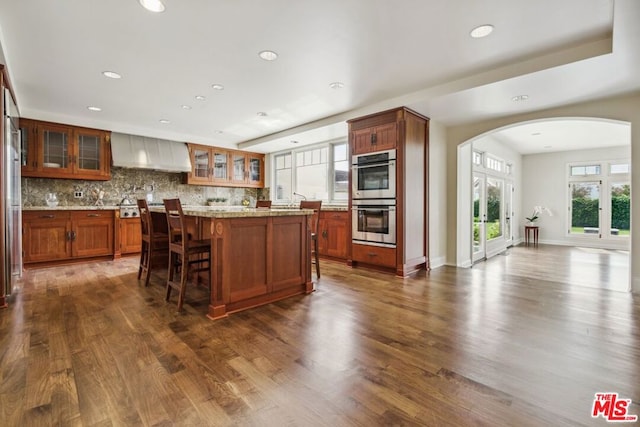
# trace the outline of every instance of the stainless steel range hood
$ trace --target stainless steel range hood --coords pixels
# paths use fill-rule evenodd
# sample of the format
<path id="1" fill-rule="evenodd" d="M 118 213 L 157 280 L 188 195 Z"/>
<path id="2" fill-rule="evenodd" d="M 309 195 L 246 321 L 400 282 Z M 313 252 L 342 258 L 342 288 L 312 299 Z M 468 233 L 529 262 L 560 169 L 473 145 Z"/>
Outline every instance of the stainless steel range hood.
<path id="1" fill-rule="evenodd" d="M 111 138 L 111 146 L 113 162 L 113 166 L 129 168 L 148 169 L 172 172 L 191 172 L 191 166 L 187 145 L 184 143 L 154 138 L 116 133 L 112 133 Z"/>

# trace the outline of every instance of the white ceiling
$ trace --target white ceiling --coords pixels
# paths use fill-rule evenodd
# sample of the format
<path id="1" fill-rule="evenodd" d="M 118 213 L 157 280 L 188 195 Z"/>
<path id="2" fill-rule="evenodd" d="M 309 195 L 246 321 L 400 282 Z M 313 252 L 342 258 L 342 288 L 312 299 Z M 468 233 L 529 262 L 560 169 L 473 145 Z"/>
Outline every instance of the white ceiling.
<path id="1" fill-rule="evenodd" d="M 640 2 L 633 0 L 457 0 L 305 0 L 233 0 L 164 0 L 166 11 L 157 15 L 144 10 L 136 0 L 89 1 L 85 0 L 21 1 L 0 0 L 0 39 L 22 116 L 75 124 L 140 135 L 271 152 L 290 147 L 293 139 L 301 144 L 346 136 L 345 119 L 403 105 L 448 125 L 452 125 L 562 105 L 640 89 Z M 478 24 L 494 24 L 495 32 L 484 39 L 471 39 L 468 32 Z M 277 51 L 279 59 L 270 63 L 260 59 L 257 52 L 267 49 Z M 107 69 L 123 74 L 120 80 L 109 80 L 100 74 Z M 332 89 L 328 85 L 336 80 L 345 83 L 344 89 Z M 528 94 L 528 101 L 514 102 L 512 96 Z M 225 86 L 222 92 L 210 88 L 216 82 Z M 103 108 L 99 113 L 86 110 L 89 105 Z M 207 96 L 205 101 L 194 100 L 195 95 Z M 259 110 L 269 115 L 258 117 Z"/>

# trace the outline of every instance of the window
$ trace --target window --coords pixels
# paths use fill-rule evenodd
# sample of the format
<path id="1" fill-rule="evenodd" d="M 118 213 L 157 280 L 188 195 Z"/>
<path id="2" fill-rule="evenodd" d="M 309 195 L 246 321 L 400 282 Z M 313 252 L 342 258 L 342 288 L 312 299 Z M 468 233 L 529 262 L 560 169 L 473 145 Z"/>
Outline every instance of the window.
<path id="1" fill-rule="evenodd" d="M 322 144 L 304 148 L 290 152 L 274 154 L 274 183 L 275 193 L 273 197 L 273 201 L 286 203 L 299 200 L 302 195 L 308 199 L 312 199 L 328 201 L 346 201 L 348 197 L 348 175 L 349 169 L 348 148 L 345 142 L 333 144 Z"/>
<path id="2" fill-rule="evenodd" d="M 600 165 L 584 165 L 580 166 L 571 166 L 570 176 L 583 176 L 600 175 L 600 171 L 601 169 Z"/>
<path id="3" fill-rule="evenodd" d="M 473 156 L 472 160 L 474 165 L 481 166 L 483 163 L 483 153 L 477 151 L 473 151 Z"/>
<path id="4" fill-rule="evenodd" d="M 486 163 L 485 167 L 488 169 L 498 172 L 502 172 L 504 162 L 495 158 L 487 156 L 486 159 Z"/>
<path id="5" fill-rule="evenodd" d="M 630 167 L 629 163 L 613 163 L 611 164 L 610 165 L 610 174 L 613 175 L 622 174 L 626 174 L 630 173 Z"/>
<path id="6" fill-rule="evenodd" d="M 275 166 L 275 200 L 291 199 L 292 189 L 292 170 L 291 161 L 292 157 L 291 153 L 284 153 L 286 154 L 276 155 L 274 160 Z"/>
<path id="7" fill-rule="evenodd" d="M 575 236 L 579 235 L 592 238 L 605 238 L 616 239 L 629 237 L 630 225 L 630 184 L 629 180 L 630 164 L 626 159 L 622 161 L 607 161 L 568 165 L 569 177 L 569 234 Z"/>

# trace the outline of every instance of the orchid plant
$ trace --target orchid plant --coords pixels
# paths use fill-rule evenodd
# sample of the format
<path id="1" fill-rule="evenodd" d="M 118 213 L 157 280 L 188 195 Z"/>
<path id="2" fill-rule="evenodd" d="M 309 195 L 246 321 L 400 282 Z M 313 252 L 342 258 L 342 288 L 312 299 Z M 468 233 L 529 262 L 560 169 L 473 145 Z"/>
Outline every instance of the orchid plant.
<path id="1" fill-rule="evenodd" d="M 525 217 L 525 219 L 532 223 L 536 221 L 542 213 L 545 213 L 552 217 L 553 215 L 549 208 L 542 206 L 534 206 L 533 214 L 529 217 Z"/>

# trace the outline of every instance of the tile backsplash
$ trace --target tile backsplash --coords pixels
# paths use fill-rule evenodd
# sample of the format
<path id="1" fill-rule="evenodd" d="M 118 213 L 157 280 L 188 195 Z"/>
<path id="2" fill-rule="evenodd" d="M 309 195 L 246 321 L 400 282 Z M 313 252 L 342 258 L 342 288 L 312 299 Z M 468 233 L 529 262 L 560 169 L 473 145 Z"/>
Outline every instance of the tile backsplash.
<path id="1" fill-rule="evenodd" d="M 60 206 L 87 206 L 96 204 L 97 195 L 100 191 L 104 192 L 103 205 L 117 205 L 126 197 L 131 199 L 144 198 L 150 193 L 153 202 L 162 202 L 163 198 L 179 198 L 184 205 L 205 205 L 208 198 L 227 198 L 223 205 L 241 205 L 243 200 L 249 200 L 250 206 L 254 206 L 257 199 L 269 199 L 269 189 L 239 188 L 203 186 L 183 184 L 183 177 L 181 173 L 172 173 L 148 170 L 132 169 L 111 167 L 111 181 L 94 181 L 40 178 L 22 178 L 22 205 L 26 207 L 39 206 L 46 206 L 45 197 L 46 193 L 56 193 Z M 73 196 L 80 191 L 83 197 L 77 198 Z"/>

